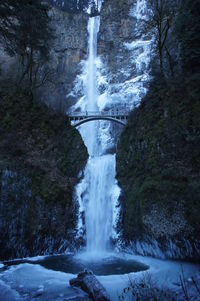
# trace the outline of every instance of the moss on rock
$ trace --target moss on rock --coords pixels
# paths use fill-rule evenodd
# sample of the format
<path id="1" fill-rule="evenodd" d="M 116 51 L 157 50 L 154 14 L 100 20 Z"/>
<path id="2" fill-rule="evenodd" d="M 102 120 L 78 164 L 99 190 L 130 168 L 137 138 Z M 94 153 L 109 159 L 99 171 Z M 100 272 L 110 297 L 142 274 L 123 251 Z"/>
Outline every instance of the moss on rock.
<path id="1" fill-rule="evenodd" d="M 170 82 L 156 80 L 152 82 L 149 92 L 139 107 L 134 110 L 131 115 L 127 126 L 122 134 L 118 144 L 117 153 L 117 177 L 124 192 L 122 204 L 122 222 L 124 238 L 128 241 L 134 240 L 149 235 L 159 241 L 170 239 L 175 240 L 187 240 L 192 244 L 200 244 L 198 233 L 200 232 L 200 205 L 199 201 L 200 191 L 200 155 L 199 151 L 200 139 L 200 117 L 198 93 L 190 93 L 190 87 L 179 81 Z M 157 222 L 153 227 L 151 222 L 157 220 Z M 158 222 L 160 218 L 163 222 Z M 172 227 L 175 231 L 171 231 Z"/>
<path id="2" fill-rule="evenodd" d="M 0 116 L 0 162 L 1 192 L 0 205 L 2 214 L 1 215 L 0 233 L 2 234 L 0 241 L 1 248 L 0 258 L 26 256 L 40 254 L 46 252 L 58 251 L 61 246 L 63 241 L 72 240 L 72 236 L 76 223 L 76 209 L 73 203 L 73 193 L 74 187 L 77 182 L 79 172 L 84 168 L 88 156 L 86 148 L 78 131 L 71 127 L 67 116 L 55 112 L 43 104 L 38 103 L 32 100 L 26 92 L 21 92 L 14 96 L 2 95 L 1 99 Z M 14 245 L 14 250 L 12 246 L 11 240 Z M 12 227 L 7 225 L 12 224 Z"/>

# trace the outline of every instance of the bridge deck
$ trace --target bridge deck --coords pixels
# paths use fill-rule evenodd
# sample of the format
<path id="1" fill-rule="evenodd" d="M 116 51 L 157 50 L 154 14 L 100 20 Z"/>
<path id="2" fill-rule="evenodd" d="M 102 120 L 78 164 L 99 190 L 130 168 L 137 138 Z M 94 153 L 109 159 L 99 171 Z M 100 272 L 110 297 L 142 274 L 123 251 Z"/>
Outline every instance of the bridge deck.
<path id="1" fill-rule="evenodd" d="M 128 111 L 96 111 L 86 111 L 84 112 L 73 112 L 68 115 L 70 119 L 73 118 L 78 118 L 85 117 L 83 118 L 94 117 L 103 117 L 101 116 L 110 117 L 114 117 L 112 118 L 119 117 L 128 117 L 129 113 Z"/>
<path id="2" fill-rule="evenodd" d="M 117 122 L 123 125 L 125 125 L 128 118 L 129 112 L 126 110 L 111 110 L 109 111 L 97 111 L 73 112 L 68 115 L 70 121 L 74 122 L 78 122 L 73 124 L 75 127 L 87 122 L 97 120 L 109 120 L 115 122 Z"/>

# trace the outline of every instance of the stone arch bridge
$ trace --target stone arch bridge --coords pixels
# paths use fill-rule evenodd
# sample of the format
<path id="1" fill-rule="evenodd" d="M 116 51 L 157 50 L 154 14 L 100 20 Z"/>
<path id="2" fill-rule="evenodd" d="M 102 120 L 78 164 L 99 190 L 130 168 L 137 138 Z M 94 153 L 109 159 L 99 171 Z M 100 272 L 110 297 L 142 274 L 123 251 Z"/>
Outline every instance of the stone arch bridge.
<path id="1" fill-rule="evenodd" d="M 71 122 L 72 126 L 77 127 L 83 124 L 91 121 L 100 120 L 106 120 L 120 124 L 124 126 L 126 125 L 128 119 L 129 111 L 125 110 L 121 110 L 115 109 L 116 110 L 103 111 L 99 112 L 101 111 L 91 112 L 92 111 L 79 112 L 72 112 L 68 114 L 69 119 Z"/>

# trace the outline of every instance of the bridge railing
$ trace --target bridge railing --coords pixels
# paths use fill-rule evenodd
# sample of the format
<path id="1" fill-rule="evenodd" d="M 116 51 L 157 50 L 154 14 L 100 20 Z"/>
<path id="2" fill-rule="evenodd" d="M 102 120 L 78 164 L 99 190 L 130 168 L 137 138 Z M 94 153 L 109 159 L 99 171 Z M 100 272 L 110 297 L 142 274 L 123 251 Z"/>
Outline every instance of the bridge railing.
<path id="1" fill-rule="evenodd" d="M 127 110 L 120 110 L 114 109 L 116 110 L 102 111 L 92 111 L 76 112 L 71 112 L 67 115 L 71 118 L 74 117 L 88 117 L 105 116 L 109 117 L 116 116 L 127 116 L 129 115 L 129 111 Z"/>

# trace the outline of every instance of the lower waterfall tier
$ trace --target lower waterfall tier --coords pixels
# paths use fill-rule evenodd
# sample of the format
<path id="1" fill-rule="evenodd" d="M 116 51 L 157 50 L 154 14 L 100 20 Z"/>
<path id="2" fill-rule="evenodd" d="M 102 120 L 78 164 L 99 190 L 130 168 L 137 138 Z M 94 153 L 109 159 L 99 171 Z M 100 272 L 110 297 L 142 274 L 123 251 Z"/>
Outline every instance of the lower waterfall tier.
<path id="1" fill-rule="evenodd" d="M 84 172 L 84 177 L 81 183 L 76 187 L 76 193 L 80 206 L 80 216 L 84 215 L 85 225 L 82 224 L 83 229 L 80 229 L 80 231 L 86 230 L 86 235 L 87 251 L 90 253 L 104 252 L 110 248 L 112 244 L 112 239 L 115 232 L 114 225 L 116 218 L 116 206 L 120 191 L 115 179 L 115 155 L 105 155 L 98 157 L 93 157 L 89 159 Z M 80 219 L 80 225 L 82 222 Z"/>

